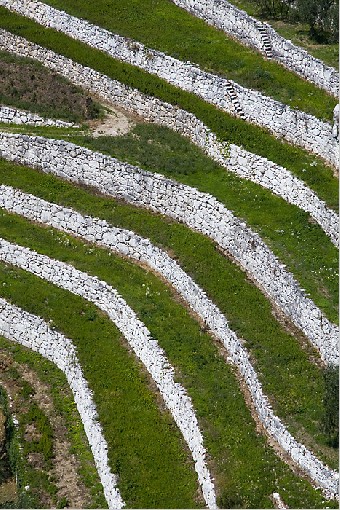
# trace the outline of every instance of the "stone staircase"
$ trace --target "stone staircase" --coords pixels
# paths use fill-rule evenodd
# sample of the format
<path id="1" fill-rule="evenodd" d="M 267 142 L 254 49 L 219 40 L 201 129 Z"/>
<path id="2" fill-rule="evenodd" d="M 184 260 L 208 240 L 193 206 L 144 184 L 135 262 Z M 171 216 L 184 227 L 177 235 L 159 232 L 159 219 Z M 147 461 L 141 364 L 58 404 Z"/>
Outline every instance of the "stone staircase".
<path id="1" fill-rule="evenodd" d="M 239 118 L 244 119 L 246 118 L 242 108 L 240 104 L 234 87 L 232 83 L 233 82 L 227 82 L 226 87 L 227 91 L 232 103 L 236 113 Z"/>
<path id="2" fill-rule="evenodd" d="M 262 39 L 263 43 L 263 48 L 267 58 L 269 59 L 273 58 L 273 51 L 270 39 L 268 35 L 266 27 L 261 23 L 257 23 L 257 27 Z"/>

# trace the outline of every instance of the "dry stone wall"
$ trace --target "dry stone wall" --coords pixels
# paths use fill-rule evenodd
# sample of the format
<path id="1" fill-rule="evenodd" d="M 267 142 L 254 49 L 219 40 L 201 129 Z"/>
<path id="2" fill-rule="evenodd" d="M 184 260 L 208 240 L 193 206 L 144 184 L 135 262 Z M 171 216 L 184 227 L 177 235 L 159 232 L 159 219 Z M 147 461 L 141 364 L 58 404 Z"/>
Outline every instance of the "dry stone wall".
<path id="1" fill-rule="evenodd" d="M 338 224 L 338 217 L 336 213 L 328 208 L 303 182 L 294 176 L 286 169 L 264 158 L 249 152 L 233 144 L 229 145 L 219 141 L 214 133 L 192 114 L 154 98 L 146 96 L 135 89 L 130 88 L 99 73 L 27 41 L 22 38 L 0 30 L 0 48 L 27 57 L 33 57 L 49 68 L 61 74 L 74 83 L 111 104 L 117 105 L 147 120 L 169 128 L 188 138 L 219 164 L 243 178 L 248 179 L 268 189 L 290 203 L 297 206 L 311 215 L 331 238 L 333 243 L 338 245 L 339 241 Z"/>
<path id="2" fill-rule="evenodd" d="M 339 90 L 339 74 L 335 69 L 326 65 L 320 60 L 307 53 L 307 51 L 295 45 L 290 41 L 279 35 L 269 24 L 261 22 L 224 0 L 172 0 L 175 4 L 223 31 L 247 45 L 276 60 L 292 71 L 338 98 Z"/>
<path id="3" fill-rule="evenodd" d="M 208 508 L 216 509 L 216 498 L 213 483 L 205 461 L 206 451 L 203 445 L 203 439 L 192 404 L 183 387 L 174 380 L 174 370 L 156 340 L 152 339 L 148 330 L 118 293 L 103 281 L 80 271 L 69 265 L 22 247 L 0 239 L 0 259 L 7 263 L 15 265 L 37 276 L 90 301 L 107 314 L 126 338 L 136 355 L 143 363 L 155 382 L 166 404 L 191 451 L 202 492 Z"/>
<path id="4" fill-rule="evenodd" d="M 140 207 L 148 208 L 155 212 L 167 215 L 208 236 L 213 240 L 247 272 L 258 286 L 295 325 L 302 330 L 314 347 L 318 349 L 323 360 L 328 363 L 338 363 L 338 328 L 329 321 L 300 288 L 293 277 L 277 259 L 261 239 L 212 196 L 165 178 L 159 174 L 153 174 L 114 159 L 64 141 L 49 140 L 41 137 L 7 134 L 2 133 L 0 137 L 0 156 L 8 160 L 37 168 L 70 181 L 93 187 L 104 193 Z"/>
<path id="5" fill-rule="evenodd" d="M 36 114 L 10 107 L 0 105 L 0 123 L 12 124 L 25 125 L 42 126 L 69 127 L 79 127 L 77 125 L 60 120 L 49 119 L 43 118 Z"/>
<path id="6" fill-rule="evenodd" d="M 148 266 L 162 276 L 166 281 L 172 285 L 227 350 L 229 356 L 228 361 L 235 364 L 248 388 L 257 415 L 268 435 L 292 458 L 292 450 L 300 452 L 294 455 L 294 461 L 317 485 L 322 487 L 328 497 L 334 497 L 333 492 L 336 488 L 337 474 L 332 472 L 330 484 L 328 477 L 330 470 L 325 466 L 310 452 L 290 435 L 279 418 L 275 416 L 250 361 L 248 353 L 235 334 L 229 327 L 226 318 L 189 276 L 181 269 L 179 265 L 164 252 L 151 244 L 151 242 L 129 231 L 112 227 L 106 222 L 97 218 L 85 217 L 73 210 L 56 205 L 6 186 L 0 186 L 0 206 L 9 211 L 22 215 L 31 220 L 37 221 L 103 246 Z"/>
<path id="7" fill-rule="evenodd" d="M 338 145 L 332 134 L 332 126 L 306 113 L 291 108 L 256 91 L 242 87 L 234 82 L 203 71 L 198 67 L 189 62 L 185 63 L 155 50 L 147 48 L 140 43 L 120 36 L 44 4 L 33 0 L 0 0 L 0 4 L 14 11 L 31 18 L 47 27 L 53 28 L 104 52 L 117 59 L 129 63 L 157 76 L 182 89 L 193 93 L 221 109 L 236 116 L 240 116 L 251 122 L 264 127 L 274 134 L 317 154 L 334 166 L 338 166 L 339 162 Z"/>
<path id="8" fill-rule="evenodd" d="M 71 389 L 91 448 L 98 473 L 103 487 L 106 500 L 110 509 L 122 509 L 125 505 L 117 487 L 117 477 L 111 473 L 108 463 L 107 444 L 104 438 L 101 427 L 97 420 L 97 412 L 93 401 L 92 394 L 84 377 L 76 355 L 76 351 L 71 341 L 61 334 L 53 330 L 40 318 L 30 314 L 0 298 L 0 334 L 40 354 L 57 365 L 65 374 Z M 18 251 L 18 261 L 22 256 Z"/>

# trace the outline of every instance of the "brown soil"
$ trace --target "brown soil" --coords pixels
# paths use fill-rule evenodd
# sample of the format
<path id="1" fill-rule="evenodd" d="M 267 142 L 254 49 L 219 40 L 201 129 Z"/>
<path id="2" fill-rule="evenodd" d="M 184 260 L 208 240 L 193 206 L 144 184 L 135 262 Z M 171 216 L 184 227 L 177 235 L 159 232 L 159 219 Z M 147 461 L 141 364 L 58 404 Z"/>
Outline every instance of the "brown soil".
<path id="1" fill-rule="evenodd" d="M 25 59 L 19 58 L 0 52 L 0 103 L 28 110 L 46 116 L 79 122 L 98 117 L 99 109 L 96 103 L 80 89 L 72 84 L 62 77 L 48 70 L 38 63 Z"/>
<path id="2" fill-rule="evenodd" d="M 43 457 L 40 453 L 30 453 L 27 458 L 33 468 L 45 472 L 54 479 L 57 490 L 56 499 L 66 498 L 68 505 L 74 508 L 87 508 L 91 503 L 89 492 L 78 476 L 79 464 L 75 456 L 70 453 L 71 446 L 67 438 L 67 430 L 62 418 L 56 413 L 51 395 L 49 386 L 40 381 L 35 372 L 26 365 L 16 363 L 6 354 L 0 352 L 0 383 L 6 390 L 11 400 L 11 410 L 17 417 L 26 412 L 28 403 L 26 397 L 26 406 L 20 394 L 21 387 L 20 380 L 24 380 L 30 384 L 34 391 L 29 400 L 34 401 L 47 416 L 53 430 L 53 444 L 55 457 L 52 461 L 52 468 L 47 469 Z M 25 430 L 25 440 L 30 441 L 38 439 L 38 434 L 33 424 L 28 424 Z M 47 493 L 40 492 L 39 498 L 45 507 L 54 507 L 53 502 Z M 21 377 L 13 379 L 9 371 L 10 367 L 15 368 Z M 4 484 L 0 486 L 0 500 L 1 498 L 1 490 Z"/>
<path id="3" fill-rule="evenodd" d="M 104 119 L 93 120 L 88 123 L 93 137 L 106 136 L 118 136 L 123 135 L 129 132 L 135 125 L 135 121 L 132 116 L 120 109 L 114 108 L 110 106 L 102 104 L 102 106 L 106 109 L 107 113 Z"/>

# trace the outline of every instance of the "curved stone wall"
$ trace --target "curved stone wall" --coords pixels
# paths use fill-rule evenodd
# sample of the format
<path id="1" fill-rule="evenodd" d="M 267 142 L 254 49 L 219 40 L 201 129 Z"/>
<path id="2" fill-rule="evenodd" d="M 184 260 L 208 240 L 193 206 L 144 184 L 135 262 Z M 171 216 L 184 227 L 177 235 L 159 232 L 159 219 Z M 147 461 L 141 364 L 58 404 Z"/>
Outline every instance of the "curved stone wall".
<path id="1" fill-rule="evenodd" d="M 107 284 L 97 278 L 80 271 L 69 265 L 22 247 L 0 239 L 0 259 L 7 263 L 15 265 L 37 276 L 86 299 L 94 304 L 108 315 L 122 333 L 155 382 L 166 404 L 191 451 L 202 492 L 208 508 L 216 509 L 216 499 L 214 487 L 205 459 L 206 451 L 203 445 L 203 439 L 192 404 L 183 387 L 174 380 L 174 369 L 159 346 L 156 340 L 152 339 L 148 330 L 118 293 Z"/>
<path id="2" fill-rule="evenodd" d="M 338 215 L 331 210 L 301 181 L 284 168 L 264 158 L 249 152 L 233 144 L 229 145 L 219 141 L 214 133 L 192 114 L 154 98 L 146 96 L 135 89 L 130 88 L 99 73 L 27 41 L 22 38 L 0 30 L 0 48 L 27 57 L 33 56 L 47 67 L 61 74 L 69 80 L 110 104 L 117 105 L 149 121 L 169 128 L 188 138 L 219 164 L 243 178 L 248 179 L 268 189 L 287 201 L 309 213 L 319 224 L 337 246 L 339 242 L 338 221 Z"/>
<path id="3" fill-rule="evenodd" d="M 111 473 L 108 463 L 107 451 L 108 447 L 103 435 L 101 427 L 97 420 L 97 412 L 92 398 L 92 394 L 84 377 L 76 355 L 76 351 L 71 341 L 61 334 L 53 330 L 40 318 L 30 314 L 0 298 L 0 334 L 10 340 L 18 343 L 40 354 L 58 366 L 65 374 L 69 384 L 91 448 L 96 466 L 104 491 L 105 497 L 110 509 L 120 509 L 126 506 L 117 487 L 117 477 Z"/>
<path id="4" fill-rule="evenodd" d="M 266 432 L 298 465 L 314 482 L 322 486 L 328 497 L 333 497 L 334 488 L 328 481 L 329 469 L 321 463 L 301 444 L 296 441 L 287 430 L 279 418 L 274 415 L 267 398 L 263 393 L 262 387 L 252 366 L 247 352 L 233 331 L 229 328 L 227 320 L 217 307 L 208 299 L 206 295 L 185 272 L 181 269 L 179 265 L 164 252 L 151 244 L 149 240 L 142 238 L 130 231 L 114 228 L 102 220 L 81 215 L 75 211 L 56 205 L 6 186 L 0 186 L 0 206 L 7 210 L 24 216 L 34 221 L 40 222 L 112 250 L 148 266 L 162 276 L 167 282 L 171 284 L 227 350 L 231 362 L 235 364 L 248 388 L 256 413 Z M 334 472 L 331 478 L 337 480 L 337 476 Z"/>
<path id="5" fill-rule="evenodd" d="M 114 159 L 64 141 L 59 141 L 23 135 L 4 134 L 0 135 L 0 154 L 3 158 L 22 164 L 38 168 L 70 181 L 94 187 L 104 193 L 123 200 L 140 207 L 145 207 L 175 219 L 208 236 L 230 255 L 250 275 L 253 280 L 296 326 L 300 328 L 327 363 L 337 363 L 338 355 L 338 330 L 302 291 L 293 277 L 277 259 L 261 239 L 212 196 L 166 178 L 158 174 L 153 174 Z"/>
<path id="6" fill-rule="evenodd" d="M 304 78 L 322 88 L 337 98 L 339 94 L 339 74 L 335 69 L 326 65 L 320 60 L 311 55 L 305 50 L 295 45 L 290 41 L 281 36 L 268 24 L 259 21 L 225 0 L 172 0 L 175 4 L 207 22 L 209 24 L 217 27 L 246 45 L 258 50 L 267 57 L 275 59 L 287 68 Z"/>
<path id="7" fill-rule="evenodd" d="M 14 108 L 0 105 L 0 123 L 24 125 L 42 126 L 69 127 L 79 127 L 77 125 L 60 120 L 48 119 L 40 117 L 39 115 L 28 112 Z"/>
<path id="8" fill-rule="evenodd" d="M 0 4 L 14 11 L 31 18 L 47 27 L 53 28 L 104 52 L 116 59 L 129 63 L 161 78 L 183 90 L 194 93 L 208 102 L 227 112 L 264 127 L 274 134 L 319 155 L 331 164 L 337 167 L 339 163 L 338 145 L 332 134 L 332 126 L 306 113 L 291 108 L 256 91 L 242 87 L 234 82 L 203 71 L 189 62 L 185 63 L 158 51 L 147 48 L 142 44 L 127 38 L 122 37 L 37 1 L 33 0 L 0 0 Z"/>

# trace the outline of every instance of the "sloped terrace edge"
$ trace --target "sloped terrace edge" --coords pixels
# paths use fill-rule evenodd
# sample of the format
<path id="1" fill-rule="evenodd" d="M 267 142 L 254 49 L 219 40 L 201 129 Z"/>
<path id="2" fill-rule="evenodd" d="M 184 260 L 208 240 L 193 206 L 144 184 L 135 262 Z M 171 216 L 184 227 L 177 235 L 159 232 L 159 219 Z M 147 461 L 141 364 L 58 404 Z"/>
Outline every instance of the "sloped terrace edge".
<path id="1" fill-rule="evenodd" d="M 155 382 L 166 404 L 191 451 L 199 481 L 206 504 L 211 509 L 216 509 L 216 497 L 213 483 L 205 461 L 206 451 L 203 445 L 203 439 L 191 400 L 182 386 L 174 380 L 174 370 L 156 340 L 152 339 L 148 330 L 116 290 L 97 278 L 76 269 L 72 266 L 25 248 L 0 239 L 0 260 L 9 264 L 15 265 L 37 276 L 86 299 L 94 304 L 108 315 L 122 333 Z"/>
<path id="2" fill-rule="evenodd" d="M 303 112 L 295 110 L 256 91 L 242 87 L 234 82 L 203 71 L 198 67 L 188 62 L 184 62 L 152 49 L 146 47 L 141 43 L 118 35 L 35 0 L 0 0 L 0 4 L 11 10 L 34 20 L 46 27 L 52 28 L 103 52 L 118 60 L 129 63 L 161 78 L 183 90 L 196 94 L 204 100 L 233 115 L 240 117 L 239 104 L 242 110 L 241 117 L 255 124 L 265 127 L 276 136 L 281 137 L 318 155 L 335 167 L 339 167 L 339 157 L 337 140 L 333 136 L 331 125 Z"/>
<path id="3" fill-rule="evenodd" d="M 256 413 L 266 432 L 315 483 L 322 487 L 326 496 L 330 498 L 336 497 L 336 489 L 337 475 L 326 467 L 310 452 L 293 438 L 279 418 L 275 416 L 250 361 L 247 351 L 242 345 L 236 335 L 229 327 L 226 318 L 214 304 L 209 300 L 204 292 L 181 268 L 177 263 L 164 252 L 153 245 L 150 241 L 124 229 L 111 227 L 106 221 L 82 215 L 75 211 L 43 200 L 7 186 L 0 186 L 0 206 L 10 212 L 14 212 L 27 218 L 55 228 L 107 248 L 121 255 L 126 256 L 140 263 L 145 264 L 165 279 L 176 290 L 227 350 L 230 361 L 236 366 L 248 388 Z"/>
<path id="4" fill-rule="evenodd" d="M 50 127 L 49 126 L 68 128 L 73 127 L 71 128 L 79 127 L 78 125 L 57 119 L 44 118 L 36 114 L 15 108 L 0 105 L 0 123 L 23 125 L 42 126 Z"/>
<path id="5" fill-rule="evenodd" d="M 63 335 L 49 328 L 45 321 L 38 317 L 30 314 L 0 298 L 0 334 L 42 355 L 64 372 L 72 392 L 92 451 L 96 466 L 104 491 L 105 497 L 110 509 L 120 509 L 126 506 L 117 487 L 117 477 L 111 473 L 108 463 L 107 450 L 107 443 L 103 436 L 102 429 L 97 420 L 97 412 L 92 398 L 92 394 L 84 377 L 76 355 L 76 351 L 71 341 Z"/>
<path id="6" fill-rule="evenodd" d="M 311 299 L 307 298 L 293 277 L 278 260 L 258 235 L 250 229 L 212 196 L 166 178 L 159 174 L 146 171 L 68 142 L 24 135 L 0 133 L 0 156 L 10 161 L 34 167 L 72 182 L 84 184 L 95 188 L 107 195 L 124 200 L 128 203 L 166 215 L 211 238 L 242 267 L 258 286 L 295 325 L 302 330 L 312 344 L 320 352 L 321 358 L 327 363 L 338 364 L 338 328 L 328 320 Z"/>
<path id="7" fill-rule="evenodd" d="M 236 173 L 240 177 L 249 180 L 264 187 L 285 200 L 307 212 L 314 218 L 336 246 L 339 244 L 338 215 L 326 206 L 310 188 L 284 168 L 262 157 L 247 151 L 233 144 L 229 145 L 219 141 L 214 133 L 192 114 L 155 98 L 146 96 L 138 91 L 93 70 L 19 37 L 0 29 L 0 48 L 18 55 L 34 58 L 50 69 L 59 73 L 88 92 L 100 97 L 104 102 L 118 106 L 143 118 L 149 122 L 153 122 L 171 129 L 186 137 L 193 143 L 204 151 L 209 157 L 229 171 Z"/>
<path id="8" fill-rule="evenodd" d="M 225 0 L 172 0 L 173 3 L 210 24 L 224 31 L 244 44 L 253 48 L 268 56 L 268 47 L 264 44 L 267 39 L 271 50 L 271 58 L 276 60 L 290 70 L 325 90 L 337 98 L 339 94 L 339 75 L 337 71 L 320 60 L 310 55 L 307 51 L 281 36 L 267 23 L 263 23 Z"/>

